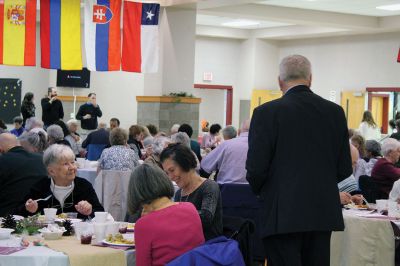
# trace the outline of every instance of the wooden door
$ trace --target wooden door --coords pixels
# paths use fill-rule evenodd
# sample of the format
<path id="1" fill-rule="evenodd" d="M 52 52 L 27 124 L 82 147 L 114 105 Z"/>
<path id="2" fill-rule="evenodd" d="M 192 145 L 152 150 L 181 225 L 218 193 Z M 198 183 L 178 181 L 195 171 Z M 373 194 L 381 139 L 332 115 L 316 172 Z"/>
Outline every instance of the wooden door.
<path id="1" fill-rule="evenodd" d="M 349 91 L 343 91 L 341 94 L 341 105 L 345 112 L 346 118 L 347 118 L 348 128 L 357 129 L 359 126 L 361 122 L 364 110 L 365 110 L 365 94 L 361 92 Z"/>
<path id="2" fill-rule="evenodd" d="M 255 108 L 263 104 L 264 103 L 280 98 L 282 96 L 282 92 L 279 90 L 254 90 L 252 91 L 251 108 L 250 106 L 251 114 Z"/>
<path id="3" fill-rule="evenodd" d="M 372 115 L 375 122 L 380 129 L 382 128 L 382 124 L 383 106 L 383 98 L 381 97 L 372 97 L 371 110 Z"/>

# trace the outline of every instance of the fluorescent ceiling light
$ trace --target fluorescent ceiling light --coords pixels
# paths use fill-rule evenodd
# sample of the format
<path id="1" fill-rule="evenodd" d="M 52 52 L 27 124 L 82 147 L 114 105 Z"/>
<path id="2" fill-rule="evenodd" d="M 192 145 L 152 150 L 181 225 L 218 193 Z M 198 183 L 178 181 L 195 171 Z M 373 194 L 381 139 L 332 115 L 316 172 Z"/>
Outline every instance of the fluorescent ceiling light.
<path id="1" fill-rule="evenodd" d="M 255 26 L 260 25 L 260 22 L 256 21 L 246 20 L 235 20 L 231 21 L 222 23 L 223 26 L 232 27 L 240 27 Z"/>
<path id="2" fill-rule="evenodd" d="M 378 9 L 390 11 L 396 11 L 400 10 L 400 4 L 394 4 L 392 5 L 385 5 L 376 7 L 376 9 Z"/>

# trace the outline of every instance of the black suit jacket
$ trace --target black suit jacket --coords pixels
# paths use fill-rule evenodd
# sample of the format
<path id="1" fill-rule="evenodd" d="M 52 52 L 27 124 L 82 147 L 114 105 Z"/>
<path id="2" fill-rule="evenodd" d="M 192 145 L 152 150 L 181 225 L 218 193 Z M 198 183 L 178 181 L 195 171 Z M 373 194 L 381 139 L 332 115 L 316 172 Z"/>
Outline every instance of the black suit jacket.
<path id="1" fill-rule="evenodd" d="M 88 134 L 87 138 L 83 141 L 82 146 L 84 148 L 85 148 L 90 144 L 103 144 L 109 146 L 110 146 L 109 135 L 110 137 L 110 132 L 103 128 L 101 128 Z"/>
<path id="2" fill-rule="evenodd" d="M 34 184 L 48 175 L 42 160 L 42 154 L 36 153 L 29 153 L 20 146 L 18 146 L 11 149 L 6 153 L 0 156 L 0 217 L 10 213 L 13 213 L 18 206 L 23 202 L 24 198 L 29 192 L 33 184 Z"/>
<path id="3" fill-rule="evenodd" d="M 301 85 L 292 88 L 281 98 L 262 105 L 255 109 L 252 117 L 249 135 L 249 147 L 246 164 L 247 178 L 254 192 L 260 195 L 262 200 L 262 225 L 261 232 L 263 237 L 274 235 L 298 232 L 343 230 L 344 228 L 337 183 L 351 175 L 352 171 L 347 126 L 344 113 L 341 107 L 314 94 L 308 87 Z"/>

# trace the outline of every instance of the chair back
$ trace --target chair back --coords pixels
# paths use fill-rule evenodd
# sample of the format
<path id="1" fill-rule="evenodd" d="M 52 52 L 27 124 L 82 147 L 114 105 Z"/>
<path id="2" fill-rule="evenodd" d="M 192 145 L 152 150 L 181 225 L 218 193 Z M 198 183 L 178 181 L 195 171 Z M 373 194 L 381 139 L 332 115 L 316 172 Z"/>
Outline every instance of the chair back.
<path id="1" fill-rule="evenodd" d="M 203 265 L 212 266 L 245 266 L 242 255 L 239 249 L 237 241 L 222 236 L 210 240 L 206 242 L 202 245 L 183 254 L 167 264 L 167 266 L 179 266 L 183 265 L 200 266 L 205 266 Z"/>
<path id="2" fill-rule="evenodd" d="M 86 157 L 89 161 L 97 161 L 100 157 L 102 152 L 105 148 L 108 145 L 104 144 L 89 144 L 87 148 L 87 152 Z"/>
<path id="3" fill-rule="evenodd" d="M 112 215 L 115 220 L 119 221 L 123 221 L 127 212 L 127 199 L 128 187 L 131 174 L 131 171 L 102 170 L 98 175 L 95 181 L 95 190 L 100 202 L 103 206 L 106 212 L 108 212 Z"/>
<path id="4" fill-rule="evenodd" d="M 244 184 L 226 183 L 224 184 L 219 184 L 221 193 L 222 203 L 223 212 L 224 216 L 229 216 L 238 217 L 252 221 L 255 225 L 255 231 L 253 235 L 251 235 L 251 241 L 252 255 L 254 259 L 261 260 L 265 258 L 263 245 L 262 241 L 260 237 L 259 228 L 261 228 L 260 223 L 259 214 L 261 206 L 260 200 L 256 197 L 251 188 L 249 184 Z M 245 258 L 246 256 L 244 253 L 243 255 Z"/>
<path id="5" fill-rule="evenodd" d="M 371 176 L 363 175 L 359 177 L 359 185 L 361 192 L 368 202 L 373 203 L 375 203 L 377 199 L 386 198 L 387 198 L 387 196 L 380 192 L 378 187 L 376 183 L 372 178 Z"/>

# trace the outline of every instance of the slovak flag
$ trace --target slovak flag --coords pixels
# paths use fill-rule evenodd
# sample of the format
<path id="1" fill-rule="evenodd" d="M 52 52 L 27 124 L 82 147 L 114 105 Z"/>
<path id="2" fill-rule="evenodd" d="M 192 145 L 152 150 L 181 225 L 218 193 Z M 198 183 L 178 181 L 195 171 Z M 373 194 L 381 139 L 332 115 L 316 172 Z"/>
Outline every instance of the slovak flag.
<path id="1" fill-rule="evenodd" d="M 120 70 L 121 54 L 121 37 L 120 28 L 121 6 L 121 0 L 85 0 L 85 46 L 86 52 L 87 68 L 92 71 L 105 71 Z"/>
<path id="2" fill-rule="evenodd" d="M 159 51 L 159 18 L 160 4 L 141 3 L 128 1 L 124 1 L 123 32 L 122 59 L 122 70 L 131 72 L 148 73 L 153 73 L 158 71 Z"/>

